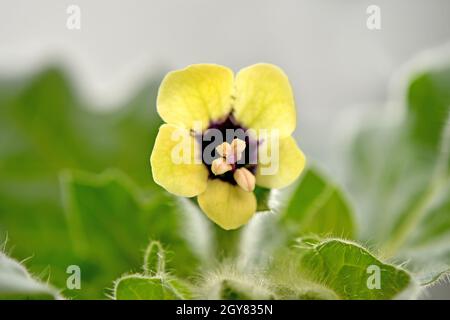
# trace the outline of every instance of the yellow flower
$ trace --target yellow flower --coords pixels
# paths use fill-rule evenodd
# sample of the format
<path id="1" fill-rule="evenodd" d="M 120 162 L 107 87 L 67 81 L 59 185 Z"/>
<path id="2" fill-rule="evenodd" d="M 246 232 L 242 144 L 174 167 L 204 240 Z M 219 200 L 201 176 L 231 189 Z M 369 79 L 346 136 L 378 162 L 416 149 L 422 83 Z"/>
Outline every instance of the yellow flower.
<path id="1" fill-rule="evenodd" d="M 288 78 L 280 68 L 269 64 L 258 64 L 242 69 L 235 77 L 229 68 L 213 64 L 199 64 L 168 73 L 162 82 L 158 92 L 157 105 L 158 113 L 166 123 L 160 127 L 150 159 L 154 181 L 173 194 L 186 197 L 198 197 L 199 206 L 209 218 L 224 229 L 235 229 L 247 223 L 256 211 L 257 201 L 253 191 L 256 185 L 267 188 L 282 188 L 290 184 L 299 176 L 305 165 L 305 157 L 291 136 L 296 126 L 296 115 L 294 99 Z M 245 136 L 228 136 L 228 130 L 246 132 Z M 213 132 L 221 132 L 223 140 L 217 141 L 211 138 Z M 189 142 L 189 148 L 180 148 L 180 139 Z M 185 161 L 174 161 L 174 155 L 182 157 Z M 270 132 L 262 138 L 257 132 Z M 208 161 L 206 156 L 209 151 L 213 151 Z"/>

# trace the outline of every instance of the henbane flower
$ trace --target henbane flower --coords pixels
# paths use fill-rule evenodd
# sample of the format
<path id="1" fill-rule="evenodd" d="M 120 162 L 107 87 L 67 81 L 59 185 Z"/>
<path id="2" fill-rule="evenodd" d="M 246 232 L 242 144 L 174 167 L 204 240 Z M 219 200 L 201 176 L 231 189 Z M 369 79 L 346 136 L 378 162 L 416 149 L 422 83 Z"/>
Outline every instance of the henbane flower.
<path id="1" fill-rule="evenodd" d="M 158 92 L 157 105 L 158 113 L 166 123 L 160 127 L 151 156 L 152 175 L 155 181 L 169 192 L 179 196 L 188 197 L 197 196 L 198 203 L 203 212 L 213 221 L 224 229 L 235 229 L 247 223 L 257 210 L 257 200 L 254 191 L 255 185 L 267 188 L 283 188 L 290 184 L 299 176 L 305 165 L 305 157 L 291 136 L 296 126 L 296 110 L 292 91 L 288 78 L 280 68 L 269 64 L 258 64 L 242 69 L 235 77 L 231 70 L 223 66 L 211 64 L 199 64 L 168 73 L 162 82 Z M 189 142 L 189 148 L 180 148 L 180 139 Z M 174 160 L 174 154 L 182 157 L 184 161 Z"/>

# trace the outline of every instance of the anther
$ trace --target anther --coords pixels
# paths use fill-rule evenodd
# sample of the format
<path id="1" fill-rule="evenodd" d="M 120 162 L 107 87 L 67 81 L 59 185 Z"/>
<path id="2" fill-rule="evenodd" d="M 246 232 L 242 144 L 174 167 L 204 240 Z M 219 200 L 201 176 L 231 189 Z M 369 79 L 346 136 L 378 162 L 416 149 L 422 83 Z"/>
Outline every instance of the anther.
<path id="1" fill-rule="evenodd" d="M 212 171 L 214 175 L 221 175 L 231 170 L 232 168 L 232 166 L 226 162 L 227 161 L 223 158 L 218 158 L 214 160 L 211 165 L 211 171 Z"/>
<path id="2" fill-rule="evenodd" d="M 244 190 L 248 192 L 250 192 L 254 190 L 255 186 L 255 176 L 247 169 L 243 167 L 238 169 L 234 172 L 233 176 L 237 184 Z"/>

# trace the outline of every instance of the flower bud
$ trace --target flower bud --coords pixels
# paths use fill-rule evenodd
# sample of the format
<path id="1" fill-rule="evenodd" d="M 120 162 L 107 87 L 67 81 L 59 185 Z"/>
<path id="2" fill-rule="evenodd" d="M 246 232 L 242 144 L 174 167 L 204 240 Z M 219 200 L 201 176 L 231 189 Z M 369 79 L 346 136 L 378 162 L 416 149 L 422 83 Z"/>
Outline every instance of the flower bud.
<path id="1" fill-rule="evenodd" d="M 237 184 L 244 190 L 248 192 L 250 192 L 254 190 L 255 186 L 255 176 L 247 169 L 243 167 L 238 169 L 234 172 L 233 176 Z"/>

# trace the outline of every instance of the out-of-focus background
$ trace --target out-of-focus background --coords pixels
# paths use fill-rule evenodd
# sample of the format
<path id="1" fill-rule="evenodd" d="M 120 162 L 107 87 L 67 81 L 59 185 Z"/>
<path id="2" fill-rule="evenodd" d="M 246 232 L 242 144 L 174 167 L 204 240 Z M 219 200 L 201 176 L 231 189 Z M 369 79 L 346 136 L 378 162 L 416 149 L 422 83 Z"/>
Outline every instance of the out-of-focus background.
<path id="1" fill-rule="evenodd" d="M 74 82 L 79 95 L 86 105 L 102 110 L 116 108 L 127 101 L 148 81 L 160 81 L 165 72 L 195 63 L 211 62 L 226 65 L 237 71 L 241 68 L 259 62 L 268 62 L 280 66 L 288 75 L 295 93 L 298 110 L 298 125 L 295 135 L 302 149 L 330 174 L 339 169 L 336 150 L 343 138 L 357 126 L 363 117 L 386 110 L 392 76 L 403 64 L 422 51 L 445 45 L 450 39 L 450 2 L 445 0 L 399 0 L 395 1 L 329 0 L 253 0 L 249 1 L 173 0 L 129 0 L 72 0 L 10 1 L 0 0 L 0 76 L 4 79 L 35 74 L 48 65 L 62 65 Z M 365 11 L 370 4 L 381 8 L 381 30 L 369 30 L 366 25 L 368 15 Z M 77 5 L 81 10 L 81 30 L 69 30 L 66 26 L 69 5 Z M 429 297 L 436 298 L 450 297 L 449 287 L 436 287 L 430 291 Z"/>
<path id="2" fill-rule="evenodd" d="M 304 148 L 316 157 L 326 160 L 329 147 L 333 142 L 332 130 L 340 118 L 348 117 L 347 110 L 363 113 L 369 108 L 381 108 L 388 97 L 388 83 L 394 71 L 419 52 L 444 44 L 450 40 L 449 2 L 445 0 L 388 1 L 334 0 L 311 1 L 295 0 L 212 1 L 202 0 L 140 1 L 88 0 L 68 1 L 44 0 L 37 2 L 23 0 L 13 1 L 2 0 L 0 14 L 0 72 L 4 74 L 22 72 L 28 73 L 40 68 L 44 63 L 57 61 L 63 63 L 74 77 L 82 95 L 100 107 L 107 107 L 127 99 L 136 87 L 148 78 L 161 76 L 165 71 L 183 67 L 192 63 L 211 62 L 226 65 L 237 71 L 241 68 L 257 62 L 271 62 L 286 70 L 294 89 L 298 105 L 298 135 Z M 81 30 L 66 29 L 67 6 L 77 4 L 81 10 Z M 381 30 L 369 30 L 366 25 L 368 5 L 378 5 L 381 10 Z"/>

